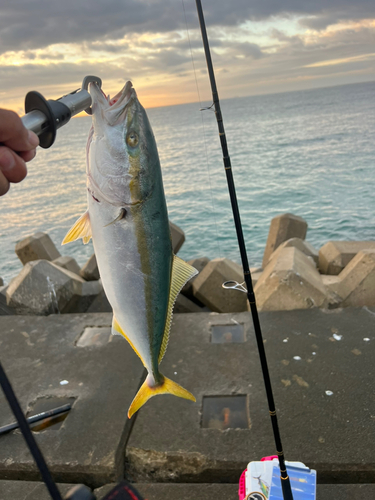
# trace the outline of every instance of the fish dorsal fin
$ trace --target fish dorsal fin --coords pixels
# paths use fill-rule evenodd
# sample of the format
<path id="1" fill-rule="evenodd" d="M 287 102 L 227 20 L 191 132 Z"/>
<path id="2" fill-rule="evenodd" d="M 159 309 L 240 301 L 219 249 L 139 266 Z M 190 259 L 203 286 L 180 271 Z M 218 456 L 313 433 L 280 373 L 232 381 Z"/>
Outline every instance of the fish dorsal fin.
<path id="1" fill-rule="evenodd" d="M 158 363 L 160 363 L 166 351 L 168 344 L 174 305 L 178 295 L 186 283 L 192 278 L 198 274 L 198 271 L 183 260 L 174 255 L 173 260 L 171 280 L 167 314 L 163 338 L 159 355 Z"/>
<path id="2" fill-rule="evenodd" d="M 67 243 L 72 242 L 82 237 L 84 245 L 90 241 L 92 235 L 91 232 L 91 227 L 89 214 L 88 209 L 75 223 L 68 232 L 62 242 L 62 246 Z"/>
<path id="3" fill-rule="evenodd" d="M 113 315 L 112 326 L 112 334 L 115 335 L 119 335 L 124 337 L 128 342 L 138 356 L 141 360 L 144 366 L 145 366 L 145 364 L 142 358 L 137 350 L 126 334 L 121 327 L 114 316 Z"/>

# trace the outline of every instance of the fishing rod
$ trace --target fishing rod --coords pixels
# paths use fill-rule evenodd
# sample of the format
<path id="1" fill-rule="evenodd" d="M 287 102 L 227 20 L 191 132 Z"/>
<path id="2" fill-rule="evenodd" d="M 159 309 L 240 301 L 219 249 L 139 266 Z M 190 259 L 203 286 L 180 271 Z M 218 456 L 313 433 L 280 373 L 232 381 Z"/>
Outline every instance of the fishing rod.
<path id="1" fill-rule="evenodd" d="M 223 155 L 223 159 L 226 176 L 239 247 L 247 290 L 247 296 L 252 316 L 261 365 L 268 403 L 276 448 L 279 461 L 281 482 L 284 500 L 293 500 L 293 496 L 289 477 L 286 468 L 284 454 L 281 441 L 271 383 L 261 329 L 251 277 L 242 227 L 233 175 L 220 106 L 219 98 L 212 61 L 201 0 L 196 0 L 196 4 L 207 65 L 211 87 L 214 107 L 218 126 L 219 134 Z"/>
<path id="2" fill-rule="evenodd" d="M 29 427 L 29 425 L 23 413 L 17 398 L 6 374 L 0 362 L 0 386 L 2 387 L 3 391 L 21 430 L 30 452 L 32 455 L 37 465 L 41 475 L 50 495 L 53 500 L 62 500 L 61 495 L 51 474 L 45 460 Z"/>

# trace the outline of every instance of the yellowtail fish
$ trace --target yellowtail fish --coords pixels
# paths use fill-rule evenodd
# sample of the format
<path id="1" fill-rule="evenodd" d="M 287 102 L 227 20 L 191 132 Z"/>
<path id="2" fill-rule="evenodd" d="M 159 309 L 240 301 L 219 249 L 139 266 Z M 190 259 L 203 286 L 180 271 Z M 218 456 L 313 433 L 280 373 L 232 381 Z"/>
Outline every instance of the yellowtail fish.
<path id="1" fill-rule="evenodd" d="M 105 292 L 114 312 L 112 327 L 112 333 L 124 336 L 148 370 L 148 376 L 133 400 L 128 412 L 129 419 L 151 396 L 167 393 L 194 401 L 194 395 L 160 373 L 159 366 L 167 348 L 174 304 L 179 293 L 186 282 L 197 274 L 197 270 L 173 254 L 168 218 L 160 165 L 155 139 L 145 111 L 138 99 L 130 81 L 111 101 L 95 84 L 91 83 L 89 91 L 92 97 L 92 123 L 87 146 L 87 192 L 88 208 L 66 235 L 63 244 L 82 238 L 85 245 L 92 238 L 100 274 Z"/>

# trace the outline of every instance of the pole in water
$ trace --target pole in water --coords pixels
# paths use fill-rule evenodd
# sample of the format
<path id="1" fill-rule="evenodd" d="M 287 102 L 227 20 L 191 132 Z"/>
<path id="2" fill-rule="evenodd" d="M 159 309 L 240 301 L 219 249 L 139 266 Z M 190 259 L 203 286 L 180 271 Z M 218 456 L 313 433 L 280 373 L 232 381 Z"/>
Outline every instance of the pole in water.
<path id="1" fill-rule="evenodd" d="M 233 176 L 221 112 L 220 105 L 208 40 L 202 7 L 201 0 L 196 0 L 197 9 L 201 31 L 211 87 L 220 140 L 223 153 L 223 160 L 236 230 L 239 247 L 247 290 L 247 296 L 250 306 L 261 365 L 265 386 L 273 431 L 280 468 L 281 482 L 284 500 L 293 500 L 293 496 L 289 477 L 287 473 L 278 424 L 275 405 L 273 397 L 272 389 L 265 351 L 252 283 L 245 245 Z"/>

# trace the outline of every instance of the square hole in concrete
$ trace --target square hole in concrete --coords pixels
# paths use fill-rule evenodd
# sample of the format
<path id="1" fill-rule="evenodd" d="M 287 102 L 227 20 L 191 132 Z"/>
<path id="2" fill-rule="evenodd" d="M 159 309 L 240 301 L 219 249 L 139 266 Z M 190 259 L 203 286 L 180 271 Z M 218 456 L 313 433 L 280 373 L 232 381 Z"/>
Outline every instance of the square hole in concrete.
<path id="1" fill-rule="evenodd" d="M 35 402 L 31 404 L 32 408 L 27 414 L 26 417 L 28 418 L 41 413 L 46 412 L 65 405 L 70 404 L 72 407 L 75 400 L 75 397 L 41 397 L 43 398 L 38 398 Z M 53 430 L 59 430 L 63 422 L 67 417 L 70 411 L 66 411 L 60 414 L 49 417 L 37 422 L 30 424 L 30 429 L 34 432 L 39 432 L 47 428 L 51 428 Z"/>
<path id="2" fill-rule="evenodd" d="M 228 325 L 212 325 L 211 330 L 211 343 L 241 343 L 245 342 L 245 329 L 243 324 L 230 324 Z"/>
<path id="3" fill-rule="evenodd" d="M 246 395 L 233 395 L 229 396 L 203 396 L 203 403 L 201 427 L 205 428 L 211 428 L 223 430 L 231 428 L 235 428 L 246 429 L 250 428 L 249 415 Z"/>
<path id="4" fill-rule="evenodd" d="M 111 341 L 113 337 L 111 333 L 111 326 L 101 326 L 89 327 L 85 327 L 85 328 L 75 346 L 81 347 L 94 346 L 102 346 L 106 344 Z"/>

